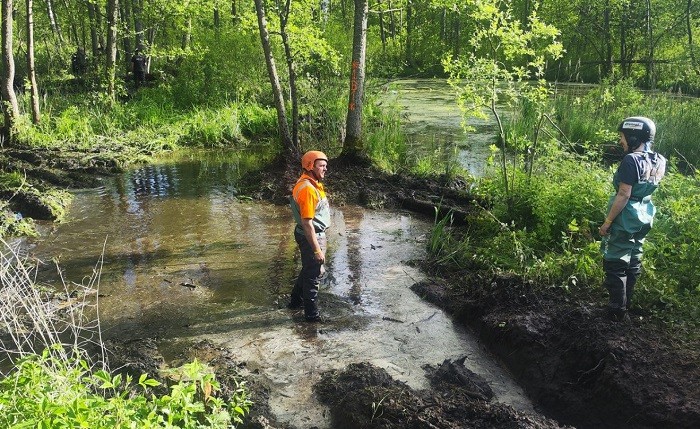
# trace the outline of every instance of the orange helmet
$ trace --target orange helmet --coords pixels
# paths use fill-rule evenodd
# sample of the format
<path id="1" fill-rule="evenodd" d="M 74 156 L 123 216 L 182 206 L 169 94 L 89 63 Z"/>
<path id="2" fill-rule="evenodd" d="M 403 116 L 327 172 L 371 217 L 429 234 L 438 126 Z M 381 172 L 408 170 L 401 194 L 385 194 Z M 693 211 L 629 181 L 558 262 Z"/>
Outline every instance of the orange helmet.
<path id="1" fill-rule="evenodd" d="M 328 161 L 327 156 L 323 152 L 319 151 L 312 151 L 314 150 L 306 152 L 301 159 L 301 165 L 304 170 L 311 171 L 314 167 L 315 161 L 320 160 Z"/>

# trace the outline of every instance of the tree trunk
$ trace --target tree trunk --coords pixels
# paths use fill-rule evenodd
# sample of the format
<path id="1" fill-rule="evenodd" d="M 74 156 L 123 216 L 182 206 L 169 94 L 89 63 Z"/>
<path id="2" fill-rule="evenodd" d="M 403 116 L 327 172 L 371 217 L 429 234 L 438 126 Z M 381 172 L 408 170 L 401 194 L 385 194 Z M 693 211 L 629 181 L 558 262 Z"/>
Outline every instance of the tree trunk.
<path id="1" fill-rule="evenodd" d="M 232 20 L 234 25 L 238 24 L 240 21 L 240 17 L 238 12 L 237 1 L 238 0 L 232 0 L 231 3 L 231 8 Z"/>
<path id="2" fill-rule="evenodd" d="M 687 0 L 686 9 L 686 23 L 688 46 L 688 50 L 691 62 L 692 69 L 699 73 L 696 69 L 696 59 L 694 51 L 693 36 L 691 14 L 692 0 Z"/>
<path id="3" fill-rule="evenodd" d="M 608 77 L 612 74 L 613 70 L 612 62 L 613 58 L 613 54 L 612 41 L 610 30 L 610 16 L 611 12 L 609 0 L 606 0 L 605 4 L 604 17 L 604 37 L 605 49 L 604 76 Z"/>
<path id="4" fill-rule="evenodd" d="M 385 54 L 386 52 L 386 37 L 384 25 L 384 17 L 383 6 L 381 2 L 381 0 L 377 0 L 377 4 L 379 9 L 378 15 L 380 32 L 380 37 L 382 44 L 382 53 Z"/>
<path id="5" fill-rule="evenodd" d="M 191 16 L 188 16 L 186 24 L 185 32 L 183 34 L 181 40 L 181 47 L 183 51 L 187 49 L 190 45 L 192 28 L 192 21 Z"/>
<path id="6" fill-rule="evenodd" d="M 63 37 L 55 15 L 54 10 L 53 0 L 46 0 L 48 17 L 50 22 L 51 28 L 54 35 L 61 45 L 63 42 Z"/>
<path id="7" fill-rule="evenodd" d="M 214 28 L 218 30 L 220 27 L 220 12 L 218 6 L 215 6 L 213 12 L 213 22 Z"/>
<path id="8" fill-rule="evenodd" d="M 288 70 L 290 89 L 290 96 L 292 107 L 292 144 L 297 152 L 300 152 L 299 129 L 298 90 L 297 89 L 295 65 L 287 31 L 287 25 L 291 8 L 291 0 L 286 0 L 284 9 L 280 10 L 280 29 Z"/>
<path id="9" fill-rule="evenodd" d="M 298 157 L 299 153 L 295 147 L 289 132 L 286 116 L 286 112 L 284 98 L 279 80 L 273 55 L 271 49 L 264 8 L 261 0 L 254 0 L 258 22 L 258 25 L 268 73 L 272 88 L 277 114 L 279 135 L 283 148 L 287 153 L 289 159 Z"/>
<path id="10" fill-rule="evenodd" d="M 97 28 L 98 45 L 101 50 L 105 51 L 105 39 L 103 23 L 104 23 L 102 12 L 100 5 L 96 5 L 94 10 L 95 12 L 96 30 Z"/>
<path id="11" fill-rule="evenodd" d="M 322 29 L 323 27 L 324 29 L 327 23 L 330 11 L 330 0 L 320 0 L 320 16 L 319 18 Z"/>
<path id="12" fill-rule="evenodd" d="M 655 55 L 653 35 L 653 31 L 651 11 L 651 0 L 646 0 L 646 26 L 648 50 L 648 60 L 646 70 L 648 87 L 651 89 L 655 89 L 656 85 L 655 70 Z"/>
<path id="13" fill-rule="evenodd" d="M 67 0 L 62 0 L 64 7 L 67 12 L 69 23 L 69 29 L 70 27 L 69 35 L 73 36 L 74 43 L 78 46 L 79 42 L 76 20 L 73 10 L 75 10 L 69 5 Z"/>
<path id="14" fill-rule="evenodd" d="M 629 78 L 629 73 L 627 59 L 627 16 L 626 11 L 623 10 L 621 13 L 620 36 L 620 63 L 621 71 L 623 78 Z"/>
<path id="15" fill-rule="evenodd" d="M 350 92 L 348 110 L 346 122 L 346 133 L 343 148 L 343 154 L 351 156 L 361 156 L 363 151 L 362 130 L 362 114 L 365 71 L 366 44 L 368 9 L 368 0 L 355 0 L 353 44 L 350 85 Z"/>
<path id="16" fill-rule="evenodd" d="M 144 34 L 142 17 L 143 5 L 143 0 L 132 0 L 132 10 L 134 19 L 135 41 L 135 47 L 144 52 Z"/>
<path id="17" fill-rule="evenodd" d="M 108 0 L 107 8 L 108 20 L 107 45 L 106 72 L 107 86 L 107 94 L 111 100 L 115 100 L 116 61 L 117 53 L 117 31 L 118 9 L 118 0 Z"/>
<path id="18" fill-rule="evenodd" d="M 460 50 L 461 24 L 459 12 L 455 12 L 454 29 L 453 52 L 453 56 L 457 59 L 460 55 Z"/>
<path id="19" fill-rule="evenodd" d="M 87 3 L 90 26 L 91 47 L 92 51 L 92 57 L 93 67 L 96 67 L 100 52 L 99 51 L 98 29 L 97 27 L 98 25 L 96 15 L 95 4 L 89 1 Z"/>
<path id="20" fill-rule="evenodd" d="M 122 1 L 120 4 L 121 16 L 121 20 L 124 24 L 124 27 L 126 30 L 122 37 L 123 41 L 123 60 L 129 70 L 132 51 L 132 42 L 131 19 L 131 3 L 128 1 Z"/>
<path id="21" fill-rule="evenodd" d="M 17 99 L 14 90 L 13 85 L 15 73 L 15 65 L 13 55 L 13 22 L 12 18 L 13 4 L 13 0 L 2 0 L 1 39 L 2 37 L 2 61 L 3 65 L 2 72 L 2 89 L 1 87 L 4 113 L 4 130 L 6 135 L 12 140 L 16 132 L 16 123 L 19 117 L 19 111 Z"/>
<path id="22" fill-rule="evenodd" d="M 440 39 L 441 41 L 445 41 L 447 37 L 447 9 L 446 7 L 442 7 L 441 11 L 440 26 Z"/>
<path id="23" fill-rule="evenodd" d="M 27 20 L 27 69 L 31 92 L 32 118 L 34 124 L 38 124 L 40 120 L 39 98 L 35 71 L 34 45 L 33 3 L 33 0 L 26 0 Z"/>
<path id="24" fill-rule="evenodd" d="M 395 39 L 396 35 L 396 26 L 394 14 L 394 8 L 393 8 L 391 0 L 389 0 L 390 20 L 390 32 L 392 40 Z"/>
<path id="25" fill-rule="evenodd" d="M 414 66 L 413 57 L 412 47 L 413 25 L 413 13 L 412 0 L 407 0 L 406 7 L 406 36 L 405 47 L 406 63 L 408 68 L 412 68 Z"/>

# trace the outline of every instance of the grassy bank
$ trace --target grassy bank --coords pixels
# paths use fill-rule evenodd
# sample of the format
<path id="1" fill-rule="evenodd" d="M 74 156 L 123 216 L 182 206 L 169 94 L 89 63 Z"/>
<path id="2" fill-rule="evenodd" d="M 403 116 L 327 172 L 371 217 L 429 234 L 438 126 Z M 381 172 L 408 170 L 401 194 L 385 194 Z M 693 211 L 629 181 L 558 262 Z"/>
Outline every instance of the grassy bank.
<path id="1" fill-rule="evenodd" d="M 614 191 L 610 180 L 621 154 L 615 151 L 617 137 L 616 128 L 622 118 L 633 115 L 650 116 L 657 122 L 658 130 L 655 149 L 670 159 L 670 170 L 653 199 L 658 210 L 653 229 L 645 243 L 644 272 L 636 288 L 633 310 L 672 326 L 685 327 L 691 336 L 700 322 L 700 278 L 694 269 L 700 262 L 698 254 L 700 231 L 700 180 L 693 167 L 699 158 L 691 133 L 700 111 L 700 105 L 695 99 L 678 99 L 664 95 L 646 96 L 623 82 L 616 85 L 602 85 L 579 97 L 558 97 L 552 101 L 551 111 L 559 130 L 551 128 L 540 134 L 537 157 L 532 165 L 516 154 L 505 175 L 496 166 L 492 174 L 479 180 L 474 191 L 484 203 L 479 215 L 470 220 L 468 230 L 450 228 L 450 219 L 437 219 L 429 247 L 434 262 L 452 270 L 478 270 L 519 275 L 542 288 L 557 288 L 568 294 L 604 301 L 603 276 L 598 228 L 604 218 L 608 199 Z M 526 109 L 514 115 L 509 130 L 513 140 L 530 138 L 525 133 L 531 123 Z M 504 192 L 503 178 L 509 179 L 509 190 Z"/>

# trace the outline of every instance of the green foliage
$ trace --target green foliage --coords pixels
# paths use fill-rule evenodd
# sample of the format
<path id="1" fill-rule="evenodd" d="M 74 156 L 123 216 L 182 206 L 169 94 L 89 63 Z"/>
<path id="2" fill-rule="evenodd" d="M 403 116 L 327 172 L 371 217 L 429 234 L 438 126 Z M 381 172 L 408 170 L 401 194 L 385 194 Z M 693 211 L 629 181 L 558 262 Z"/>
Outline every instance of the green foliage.
<path id="1" fill-rule="evenodd" d="M 76 355 L 67 361 L 57 358 L 48 350 L 41 355 L 29 355 L 17 363 L 14 370 L 0 382 L 0 426 L 10 428 L 66 428 L 87 427 L 96 429 L 103 428 L 228 428 L 241 422 L 251 405 L 243 385 L 239 385 L 234 397 L 227 402 L 215 395 L 221 389 L 210 370 L 196 360 L 170 372 L 180 379 L 169 388 L 169 394 L 157 396 L 150 389 L 161 384 L 143 373 L 136 382 L 130 376 L 114 375 L 104 370 L 92 371 L 86 361 Z"/>
<path id="2" fill-rule="evenodd" d="M 681 312 L 696 323 L 700 323 L 700 273 L 696 270 L 700 263 L 700 254 L 697 250 L 700 245 L 700 214 L 697 209 L 700 205 L 700 178 L 697 174 L 689 176 L 672 173 L 666 176 L 661 186 L 654 196 L 657 212 L 654 225 L 646 241 L 644 265 L 647 278 L 643 277 L 638 291 L 641 302 L 647 307 L 662 310 L 672 307 Z"/>
<path id="3" fill-rule="evenodd" d="M 585 89 L 584 95 L 578 95 L 573 91 L 569 93 L 562 91 L 563 95 L 558 95 L 555 100 L 556 119 L 559 126 L 572 142 L 580 146 L 597 148 L 597 153 L 601 153 L 602 145 L 614 145 L 617 138 L 617 127 L 621 120 L 630 116 L 638 116 L 644 111 L 643 104 L 644 96 L 628 79 L 615 82 L 607 80 L 599 85 Z"/>
<path id="4" fill-rule="evenodd" d="M 503 189 L 508 196 L 514 191 L 508 179 L 506 152 L 509 147 L 521 150 L 534 145 L 538 142 L 515 138 L 506 133 L 503 117 L 503 108 L 513 108 L 518 104 L 530 107 L 538 119 L 543 116 L 550 90 L 548 84 L 543 80 L 544 70 L 547 59 L 557 59 L 562 55 L 563 47 L 558 40 L 559 32 L 555 27 L 545 24 L 537 15 L 538 4 L 534 4 L 525 27 L 513 14 L 511 3 L 499 0 L 476 1 L 468 12 L 476 27 L 469 42 L 474 50 L 469 56 L 455 58 L 448 54 L 443 61 L 443 66 L 450 75 L 448 82 L 457 90 L 458 103 L 464 114 L 463 126 L 467 132 L 474 130 L 467 123 L 467 117 L 486 119 L 490 114 L 497 123 L 499 148 L 501 152 L 501 169 Z M 521 141 L 522 147 L 514 146 Z"/>
<path id="5" fill-rule="evenodd" d="M 381 110 L 374 108 L 374 104 L 370 103 L 367 108 L 363 108 L 363 114 L 367 128 L 365 135 L 365 149 L 367 153 L 379 167 L 389 172 L 396 173 L 401 169 L 407 165 L 407 161 L 408 149 L 405 136 L 401 129 L 400 112 L 395 108 L 386 108 Z"/>
<path id="6" fill-rule="evenodd" d="M 700 147 L 696 144 L 697 126 L 700 121 L 700 103 L 696 98 L 680 97 L 670 94 L 655 93 L 646 95 L 634 87 L 630 80 L 615 81 L 606 81 L 599 85 L 588 89 L 581 96 L 565 91 L 555 99 L 556 122 L 563 131 L 578 147 L 592 154 L 610 152 L 610 148 L 616 146 L 617 135 L 616 130 L 621 120 L 630 116 L 647 116 L 654 120 L 657 126 L 654 149 L 670 157 L 679 157 L 679 165 L 686 169 L 700 165 Z"/>
<path id="7" fill-rule="evenodd" d="M 457 236 L 448 228 L 445 219 L 436 222 L 428 246 L 429 253 L 440 263 L 458 269 L 468 268 L 512 272 L 541 285 L 549 285 L 573 292 L 600 291 L 603 275 L 600 251 L 600 239 L 596 231 L 605 214 L 603 210 L 612 191 L 610 180 L 613 170 L 603 168 L 585 158 L 560 151 L 549 155 L 540 162 L 529 180 L 525 171 L 519 170 L 511 177 L 517 191 L 512 195 L 510 204 L 499 182 L 500 176 L 483 178 L 475 191 L 480 200 L 488 202 L 490 209 L 470 220 L 470 227 L 465 235 Z M 669 173 L 654 196 L 657 212 L 655 223 L 645 243 L 644 273 L 636 287 L 634 305 L 642 308 L 669 323 L 697 326 L 700 322 L 700 276 L 695 268 L 700 265 L 700 257 L 697 249 L 700 245 L 700 215 L 697 208 L 700 203 L 700 183 L 698 177 Z"/>

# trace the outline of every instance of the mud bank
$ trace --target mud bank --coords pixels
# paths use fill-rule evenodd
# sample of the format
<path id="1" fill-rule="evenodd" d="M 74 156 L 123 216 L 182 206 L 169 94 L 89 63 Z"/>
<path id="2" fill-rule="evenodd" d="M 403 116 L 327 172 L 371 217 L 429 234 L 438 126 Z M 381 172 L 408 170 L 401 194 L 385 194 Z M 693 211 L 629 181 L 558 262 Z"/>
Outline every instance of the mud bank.
<path id="1" fill-rule="evenodd" d="M 480 278 L 476 276 L 453 277 L 448 281 L 436 279 L 419 283 L 411 287 L 415 292 L 452 313 L 456 320 L 474 327 L 479 336 L 506 364 L 541 410 L 561 422 L 581 428 L 696 428 L 700 422 L 700 358 L 698 344 L 683 344 L 669 337 L 667 332 L 639 317 L 634 317 L 631 324 L 609 322 L 604 316 L 602 304 L 577 301 L 558 292 L 542 293 L 515 277 Z"/>

